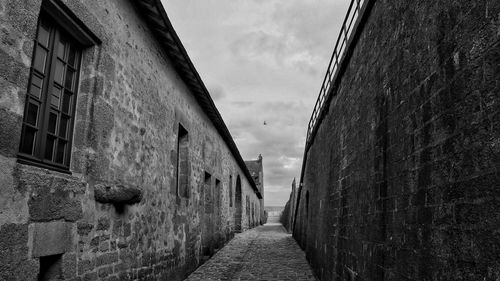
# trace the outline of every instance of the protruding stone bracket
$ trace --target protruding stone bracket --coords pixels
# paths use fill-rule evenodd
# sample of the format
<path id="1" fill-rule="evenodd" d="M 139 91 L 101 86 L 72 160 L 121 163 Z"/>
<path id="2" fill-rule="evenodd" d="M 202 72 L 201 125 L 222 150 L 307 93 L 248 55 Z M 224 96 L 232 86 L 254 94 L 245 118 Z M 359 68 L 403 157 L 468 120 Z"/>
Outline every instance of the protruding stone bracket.
<path id="1" fill-rule="evenodd" d="M 142 200 L 143 192 L 139 187 L 130 185 L 116 184 L 96 184 L 95 187 L 94 194 L 95 200 L 101 203 L 109 203 L 117 205 L 133 204 L 138 203 Z"/>

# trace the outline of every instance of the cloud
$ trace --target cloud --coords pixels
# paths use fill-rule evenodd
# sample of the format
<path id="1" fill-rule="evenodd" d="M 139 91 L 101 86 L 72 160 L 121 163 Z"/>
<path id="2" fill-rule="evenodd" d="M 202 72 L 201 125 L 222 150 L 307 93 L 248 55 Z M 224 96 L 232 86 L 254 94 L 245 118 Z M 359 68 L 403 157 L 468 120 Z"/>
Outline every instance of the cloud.
<path id="1" fill-rule="evenodd" d="M 294 177 L 298 177 L 302 160 L 304 145 L 305 130 L 303 126 L 305 120 L 303 112 L 307 110 L 306 106 L 298 101 L 287 101 L 283 102 L 255 102 L 252 107 L 244 108 L 242 112 L 238 115 L 234 114 L 232 119 L 227 120 L 229 127 L 242 154 L 248 158 L 256 158 L 258 154 L 262 154 L 264 158 L 265 192 L 275 190 L 279 187 L 284 187 L 288 190 L 288 186 Z M 285 193 L 277 199 L 276 194 L 267 196 L 266 203 L 268 199 L 279 205 L 277 202 L 285 202 L 288 195 Z M 265 119 L 267 125 L 262 124 Z M 254 111 L 259 113 L 257 116 Z"/>
<path id="2" fill-rule="evenodd" d="M 226 94 L 223 88 L 219 85 L 215 85 L 208 87 L 208 90 L 210 94 L 210 95 L 214 101 L 218 101 L 222 99 L 226 96 Z"/>
<path id="3" fill-rule="evenodd" d="M 254 103 L 255 102 L 247 101 L 234 101 L 236 102 L 231 102 L 231 104 L 237 107 L 248 107 L 253 105 Z"/>
<path id="4" fill-rule="evenodd" d="M 314 76 L 325 69 L 324 62 L 325 58 L 329 56 L 334 42 L 330 32 L 336 23 L 340 24 L 345 12 L 343 8 L 345 3 L 315 0 L 295 1 L 284 0 L 280 1 L 272 1 L 271 12 L 267 15 L 271 18 L 264 24 L 260 26 L 254 26 L 245 32 L 241 32 L 237 38 L 231 43 L 230 48 L 234 56 L 241 60 L 255 61 L 273 63 L 279 66 L 294 67 L 305 74 Z"/>
<path id="5" fill-rule="evenodd" d="M 307 125 L 329 61 L 332 50 L 350 1 L 337 0 L 164 0 L 163 4 L 171 21 L 205 84 L 211 85 L 210 92 L 244 159 L 256 159 L 260 153 L 264 158 L 265 205 L 284 205 L 288 199 L 292 180 L 300 175 Z"/>

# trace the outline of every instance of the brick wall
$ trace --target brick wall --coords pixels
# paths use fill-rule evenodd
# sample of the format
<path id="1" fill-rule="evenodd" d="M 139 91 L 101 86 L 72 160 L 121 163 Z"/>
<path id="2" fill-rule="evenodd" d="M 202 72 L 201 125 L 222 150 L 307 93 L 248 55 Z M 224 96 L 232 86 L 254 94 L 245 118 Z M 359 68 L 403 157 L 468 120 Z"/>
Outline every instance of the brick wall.
<path id="1" fill-rule="evenodd" d="M 500 2 L 487 0 L 475 1 L 399 1 L 377 0 L 375 4 L 329 106 L 306 158 L 294 236 L 304 249 L 315 273 L 322 280 L 500 280 L 500 274 L 500 199 Z"/>
<path id="2" fill-rule="evenodd" d="M 62 1 L 103 43 L 84 50 L 81 68 L 71 162 L 71 175 L 18 163 L 17 158 L 23 113 L 36 28 L 42 0 L 0 1 L 0 252 L 0 280 L 37 280 L 41 264 L 57 263 L 59 277 L 70 280 L 180 280 L 202 262 L 201 234 L 204 211 L 204 172 L 209 172 L 213 178 L 220 181 L 214 199 L 217 205 L 211 218 L 218 227 L 210 233 L 214 248 L 221 247 L 235 232 L 234 214 L 237 206 L 229 207 L 229 176 L 234 180 L 241 174 L 241 192 L 249 204 L 259 204 L 259 200 L 230 150 L 175 69 L 168 57 L 154 37 L 132 1 Z M 143 195 L 139 203 L 116 205 L 96 201 L 98 188 L 140 191 Z M 177 170 L 177 144 L 179 122 L 188 132 L 187 155 L 187 162 L 182 162 L 183 178 L 187 178 L 188 196 L 178 196 Z M 242 225 L 245 230 L 251 226 L 243 201 Z"/>

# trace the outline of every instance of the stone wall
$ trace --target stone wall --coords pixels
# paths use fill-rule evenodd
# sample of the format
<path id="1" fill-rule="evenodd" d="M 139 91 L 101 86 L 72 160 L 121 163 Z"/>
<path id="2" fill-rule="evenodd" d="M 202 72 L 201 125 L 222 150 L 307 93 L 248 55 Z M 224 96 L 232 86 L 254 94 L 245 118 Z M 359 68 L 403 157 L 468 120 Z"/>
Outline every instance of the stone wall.
<path id="1" fill-rule="evenodd" d="M 40 270 L 55 268 L 57 276 L 70 280 L 180 280 L 202 262 L 202 218 L 207 215 L 203 200 L 208 192 L 216 203 L 210 217 L 214 224 L 207 236 L 210 255 L 234 234 L 236 205 L 229 205 L 229 185 L 230 174 L 234 182 L 241 175 L 241 195 L 260 209 L 260 202 L 232 153 L 175 69 L 164 51 L 157 42 L 132 1 L 109 1 L 87 0 L 62 1 L 103 43 L 84 49 L 80 77 L 70 171 L 70 175 L 19 163 L 17 159 L 24 106 L 38 17 L 41 5 L 41 0 L 26 0 L 16 1 L 0 0 L 0 253 L 0 280 L 36 280 Z M 176 192 L 177 142 L 179 123 L 188 131 L 187 162 L 182 164 L 187 173 L 188 192 L 181 197 Z M 242 229 L 251 227 L 243 199 Z M 211 187 L 205 188 L 205 172 L 212 176 Z M 112 204 L 119 196 L 128 198 L 127 204 Z"/>
<path id="2" fill-rule="evenodd" d="M 264 179 L 263 158 L 260 153 L 256 160 L 250 160 L 244 161 L 253 179 L 256 184 L 258 189 L 262 196 L 260 200 L 260 208 L 256 209 L 257 214 L 258 218 L 256 219 L 256 223 L 261 224 L 265 224 L 264 205 Z"/>
<path id="3" fill-rule="evenodd" d="M 307 152 L 294 236 L 299 242 L 318 277 L 326 280 L 500 280 L 500 212 L 500 110 L 500 2 L 491 0 L 469 1 L 399 1 L 377 0 L 354 48 L 348 64 L 338 83 L 316 136 Z"/>
<path id="4" fill-rule="evenodd" d="M 294 223 L 296 206 L 297 200 L 297 195 L 296 182 L 295 177 L 292 183 L 292 188 L 289 199 L 286 204 L 280 217 L 280 222 L 288 232 L 293 232 L 293 227 Z"/>

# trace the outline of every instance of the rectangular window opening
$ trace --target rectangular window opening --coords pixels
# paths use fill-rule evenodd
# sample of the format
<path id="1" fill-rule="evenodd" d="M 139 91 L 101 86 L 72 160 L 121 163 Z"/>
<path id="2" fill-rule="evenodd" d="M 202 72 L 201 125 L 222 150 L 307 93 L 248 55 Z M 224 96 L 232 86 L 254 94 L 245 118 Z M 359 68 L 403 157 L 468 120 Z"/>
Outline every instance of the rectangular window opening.
<path id="1" fill-rule="evenodd" d="M 179 123 L 178 132 L 177 155 L 177 188 L 178 196 L 186 198 L 190 198 L 189 179 L 189 146 L 188 131 Z"/>
<path id="2" fill-rule="evenodd" d="M 214 193 L 215 205 L 216 218 L 220 218 L 221 208 L 221 195 L 222 197 L 221 188 L 221 182 L 220 180 L 216 178 L 215 181 L 215 189 Z"/>
<path id="3" fill-rule="evenodd" d="M 233 207 L 233 188 L 232 181 L 233 183 L 232 175 L 230 175 L 229 178 L 229 203 L 230 207 Z"/>
<path id="4" fill-rule="evenodd" d="M 213 194 L 212 185 L 212 177 L 210 173 L 206 172 L 204 174 L 204 188 L 203 192 L 204 196 L 205 214 L 209 214 L 213 213 L 213 197 L 212 192 Z"/>
<path id="5" fill-rule="evenodd" d="M 40 268 L 38 277 L 38 281 L 61 280 L 63 280 L 62 271 L 62 255 L 61 254 L 57 255 L 45 256 L 40 257 Z"/>

